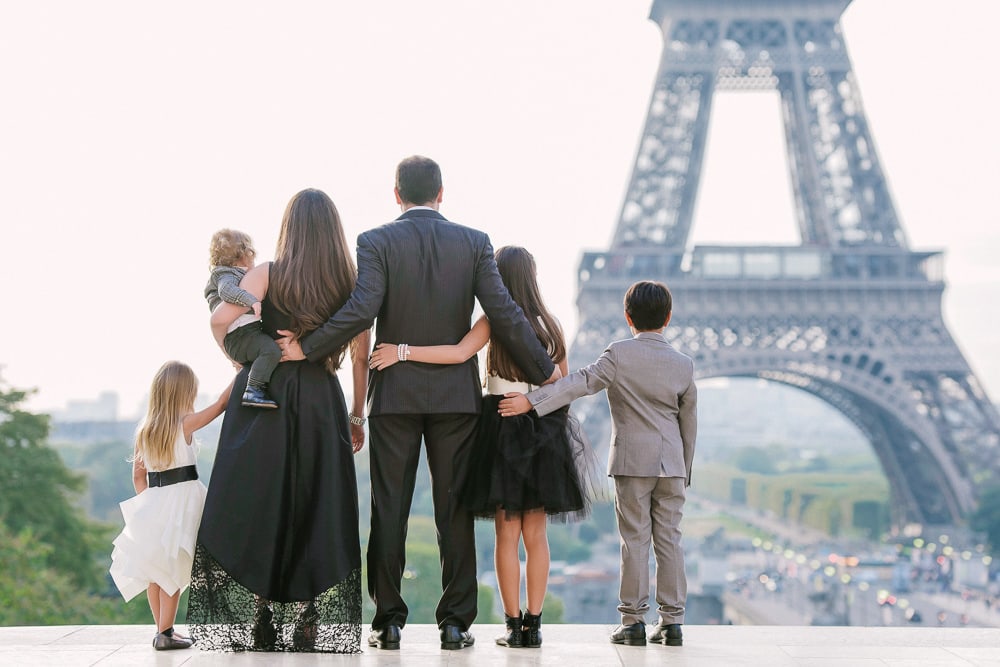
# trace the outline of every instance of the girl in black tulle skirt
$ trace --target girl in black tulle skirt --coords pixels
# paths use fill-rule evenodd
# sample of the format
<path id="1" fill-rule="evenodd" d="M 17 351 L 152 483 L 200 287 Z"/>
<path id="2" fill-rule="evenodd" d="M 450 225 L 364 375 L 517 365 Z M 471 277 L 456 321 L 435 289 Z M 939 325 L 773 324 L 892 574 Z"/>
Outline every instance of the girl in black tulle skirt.
<path id="1" fill-rule="evenodd" d="M 467 478 L 461 488 L 460 499 L 479 518 L 493 518 L 496 531 L 495 568 L 506 621 L 507 632 L 495 641 L 502 646 L 535 648 L 541 645 L 540 621 L 549 568 L 549 551 L 546 533 L 547 519 L 576 520 L 587 514 L 593 481 L 597 479 L 596 457 L 567 408 L 542 417 L 532 414 L 501 418 L 496 406 L 506 392 L 528 392 L 535 387 L 523 381 L 524 375 L 505 348 L 492 334 L 485 316 L 476 322 L 468 334 L 457 345 L 420 347 L 382 342 L 372 354 L 370 366 L 377 370 L 405 360 L 432 363 L 461 363 L 478 352 L 487 342 L 485 394 L 476 439 L 471 451 Z M 535 261 L 530 253 L 522 247 L 506 246 L 495 251 L 499 272 L 514 301 L 521 307 L 537 335 L 564 376 L 568 374 L 565 340 L 559 323 L 545 307 L 537 286 Z M 526 555 L 527 609 L 522 613 L 520 606 L 520 563 L 517 550 L 523 540 Z"/>

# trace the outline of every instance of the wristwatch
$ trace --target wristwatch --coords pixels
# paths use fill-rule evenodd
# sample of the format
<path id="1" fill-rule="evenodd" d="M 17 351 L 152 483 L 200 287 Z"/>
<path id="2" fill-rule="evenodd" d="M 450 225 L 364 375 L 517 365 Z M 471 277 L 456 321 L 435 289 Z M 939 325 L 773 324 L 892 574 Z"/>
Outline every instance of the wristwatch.
<path id="1" fill-rule="evenodd" d="M 353 414 L 349 414 L 349 420 L 351 424 L 358 426 L 362 426 L 366 423 L 366 418 L 357 416 Z"/>

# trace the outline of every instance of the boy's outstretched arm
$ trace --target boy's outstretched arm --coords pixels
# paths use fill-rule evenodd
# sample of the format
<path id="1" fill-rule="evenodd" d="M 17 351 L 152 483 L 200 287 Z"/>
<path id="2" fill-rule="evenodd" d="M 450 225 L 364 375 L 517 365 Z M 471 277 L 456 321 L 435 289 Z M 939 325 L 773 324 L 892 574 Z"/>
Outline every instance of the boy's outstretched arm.
<path id="1" fill-rule="evenodd" d="M 553 383 L 544 385 L 525 395 L 514 394 L 512 398 L 502 398 L 497 407 L 505 417 L 524 413 L 532 409 L 541 417 L 561 407 L 568 405 L 574 400 L 583 396 L 595 394 L 613 384 L 617 369 L 617 352 L 611 345 L 596 362 L 567 375 Z M 522 396 L 529 406 L 526 410 L 517 396 Z M 510 415 L 504 415 L 504 411 L 510 410 Z"/>

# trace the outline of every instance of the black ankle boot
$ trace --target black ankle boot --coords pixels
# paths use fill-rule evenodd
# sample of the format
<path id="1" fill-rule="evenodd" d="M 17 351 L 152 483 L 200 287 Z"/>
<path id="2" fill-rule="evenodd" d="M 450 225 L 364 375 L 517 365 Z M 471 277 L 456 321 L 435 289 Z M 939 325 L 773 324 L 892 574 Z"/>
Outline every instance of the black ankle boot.
<path id="1" fill-rule="evenodd" d="M 528 613 L 524 613 L 523 617 L 522 634 L 522 646 L 526 648 L 539 648 L 542 643 L 542 635 L 540 629 L 542 612 L 535 615 Z"/>
<path id="2" fill-rule="evenodd" d="M 504 646 L 511 648 L 519 648 L 523 646 L 522 635 L 522 628 L 523 616 L 519 609 L 518 616 L 514 617 L 505 614 L 505 618 L 506 632 L 504 636 L 498 637 L 495 639 L 497 645 Z"/>

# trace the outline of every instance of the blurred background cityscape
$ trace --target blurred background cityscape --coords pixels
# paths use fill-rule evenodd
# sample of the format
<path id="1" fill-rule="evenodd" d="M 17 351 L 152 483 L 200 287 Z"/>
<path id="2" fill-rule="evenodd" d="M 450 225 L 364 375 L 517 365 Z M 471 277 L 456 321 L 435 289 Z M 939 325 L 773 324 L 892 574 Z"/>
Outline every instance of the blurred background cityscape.
<path id="1" fill-rule="evenodd" d="M 809 394 L 762 379 L 705 380 L 699 384 L 700 417 L 697 462 L 683 525 L 690 591 L 688 623 L 896 626 L 1000 626 L 1000 582 L 986 535 L 997 536 L 996 505 L 978 532 L 958 525 L 953 533 L 901 532 L 892 530 L 889 483 L 865 435 L 839 412 Z M 87 481 L 73 501 L 87 519 L 118 530 L 121 521 L 117 503 L 132 495 L 128 456 L 137 419 L 117 419 L 116 395 L 109 391 L 91 400 L 79 399 L 52 415 L 50 445 L 68 467 Z M 596 504 L 590 520 L 577 524 L 551 524 L 549 532 L 553 563 L 546 613 L 556 622 L 616 624 L 619 549 L 612 504 L 606 499 Z M 415 622 L 432 622 L 438 594 L 439 570 L 427 471 L 422 467 L 415 496 L 408 543 L 407 594 Z M 500 622 L 502 615 L 492 573 L 493 526 L 490 522 L 477 522 L 477 544 L 482 592 L 480 620 Z M 143 599 L 124 605 L 102 570 L 102 594 L 109 603 L 105 623 L 131 612 L 133 622 L 147 622 Z M 203 479 L 209 479 L 221 420 L 201 431 L 199 463 Z M 363 540 L 367 538 L 368 448 L 357 456 Z M 23 624 L 8 616 L 5 624 Z"/>

